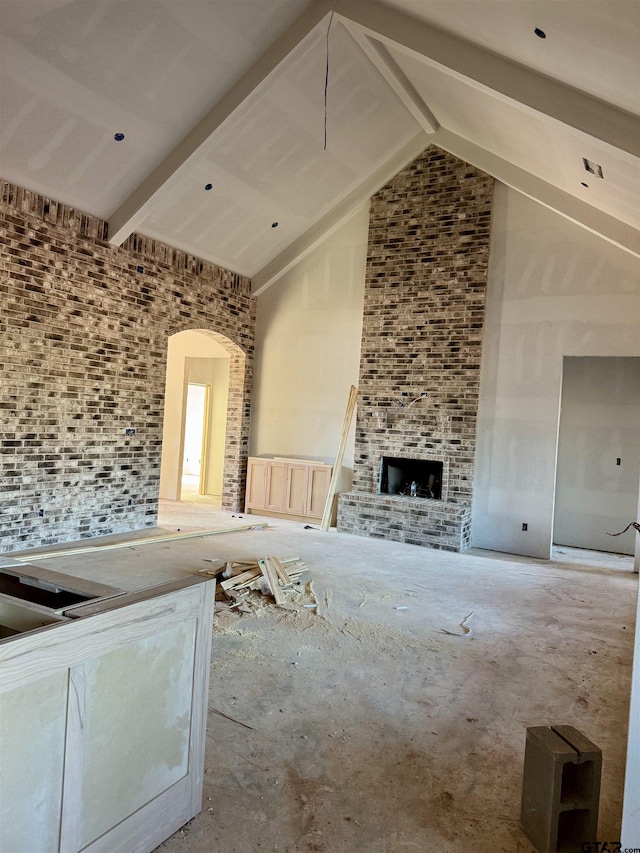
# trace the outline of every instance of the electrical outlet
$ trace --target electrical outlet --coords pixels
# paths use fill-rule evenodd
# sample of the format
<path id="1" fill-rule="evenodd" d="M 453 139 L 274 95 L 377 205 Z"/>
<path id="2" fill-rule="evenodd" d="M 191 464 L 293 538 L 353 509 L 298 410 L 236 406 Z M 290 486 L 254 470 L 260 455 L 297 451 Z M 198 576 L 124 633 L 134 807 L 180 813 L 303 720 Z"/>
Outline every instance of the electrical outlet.
<path id="1" fill-rule="evenodd" d="M 616 461 L 616 465 L 619 466 L 621 465 L 621 458 L 617 458 Z"/>
<path id="2" fill-rule="evenodd" d="M 129 498 L 127 502 L 127 506 L 130 507 L 133 505 L 133 501 L 132 498 Z"/>
<path id="3" fill-rule="evenodd" d="M 42 508 L 41 507 L 38 511 L 38 516 L 40 517 L 44 517 L 44 509 Z"/>
<path id="4" fill-rule="evenodd" d="M 527 531 L 528 529 L 528 524 L 526 523 L 522 523 L 522 531 Z"/>

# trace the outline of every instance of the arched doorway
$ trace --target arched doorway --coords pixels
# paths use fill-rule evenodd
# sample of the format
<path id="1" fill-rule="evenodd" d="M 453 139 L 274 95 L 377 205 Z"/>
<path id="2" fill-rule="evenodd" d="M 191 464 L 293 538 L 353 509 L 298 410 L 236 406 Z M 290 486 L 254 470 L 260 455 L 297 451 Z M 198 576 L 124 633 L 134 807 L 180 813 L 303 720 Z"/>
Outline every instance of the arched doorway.
<path id="1" fill-rule="evenodd" d="M 160 499 L 204 502 L 233 511 L 239 509 L 242 465 L 241 448 L 247 443 L 243 433 L 247 431 L 243 417 L 245 390 L 245 356 L 240 348 L 221 334 L 201 329 L 181 331 L 169 337 L 168 344 L 160 486 Z"/>

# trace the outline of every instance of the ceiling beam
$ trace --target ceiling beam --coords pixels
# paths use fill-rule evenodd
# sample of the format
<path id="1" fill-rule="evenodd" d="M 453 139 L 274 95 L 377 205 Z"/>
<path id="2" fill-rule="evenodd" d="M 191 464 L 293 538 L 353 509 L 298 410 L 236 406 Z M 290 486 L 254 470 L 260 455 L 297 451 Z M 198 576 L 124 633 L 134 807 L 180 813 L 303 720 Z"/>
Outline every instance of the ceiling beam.
<path id="1" fill-rule="evenodd" d="M 564 125 L 573 127 L 616 148 L 640 157 L 640 118 L 551 78 L 506 59 L 429 25 L 404 13 L 371 0 L 336 0 L 336 12 L 344 25 L 352 31 L 356 29 L 368 36 L 440 69 L 465 82 L 519 104 L 537 113 L 545 115 Z"/>
<path id="2" fill-rule="evenodd" d="M 352 215 L 395 175 L 424 151 L 429 145 L 433 138 L 420 131 L 399 149 L 393 156 L 377 169 L 333 207 L 330 211 L 255 275 L 252 278 L 252 296 L 258 296 L 263 293 L 284 274 L 309 254 L 325 239 L 340 228 Z"/>
<path id="3" fill-rule="evenodd" d="M 584 202 L 469 141 L 445 129 L 441 128 L 432 139 L 433 144 L 486 172 L 501 182 L 629 253 L 640 258 L 640 231 Z"/>
<path id="4" fill-rule="evenodd" d="M 258 95 L 259 90 L 287 56 L 331 11 L 333 6 L 332 0 L 320 0 L 303 13 L 228 92 L 136 189 L 109 218 L 109 243 L 119 246 L 136 230 L 155 207 L 160 190 L 173 180 L 221 125 L 242 105 Z"/>
<path id="5" fill-rule="evenodd" d="M 439 124 L 411 83 L 383 45 L 373 40 L 357 27 L 351 25 L 347 30 L 396 94 L 410 113 L 426 133 L 433 133 L 438 130 Z"/>

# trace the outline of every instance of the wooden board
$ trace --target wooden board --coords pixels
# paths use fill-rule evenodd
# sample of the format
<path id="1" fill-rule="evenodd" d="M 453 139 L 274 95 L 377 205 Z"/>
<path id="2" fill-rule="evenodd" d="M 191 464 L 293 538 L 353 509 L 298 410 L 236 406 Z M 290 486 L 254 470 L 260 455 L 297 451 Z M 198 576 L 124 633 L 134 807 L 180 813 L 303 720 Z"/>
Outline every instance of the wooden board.
<path id="1" fill-rule="evenodd" d="M 321 523 L 321 529 L 327 531 L 330 525 L 341 469 L 347 439 L 351 422 L 356 405 L 358 391 L 355 386 L 351 386 L 340 441 L 327 497 Z"/>
<path id="2" fill-rule="evenodd" d="M 285 603 L 286 599 L 281 589 L 277 574 L 272 566 L 268 557 L 260 560 L 258 564 L 262 573 L 268 582 L 271 592 L 277 604 Z"/>

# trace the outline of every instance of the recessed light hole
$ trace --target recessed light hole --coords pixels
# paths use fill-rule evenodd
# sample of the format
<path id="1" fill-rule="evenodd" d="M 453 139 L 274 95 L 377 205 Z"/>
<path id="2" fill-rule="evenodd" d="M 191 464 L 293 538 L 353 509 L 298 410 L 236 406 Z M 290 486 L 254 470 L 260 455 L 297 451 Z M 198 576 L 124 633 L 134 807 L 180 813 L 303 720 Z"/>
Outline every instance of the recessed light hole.
<path id="1" fill-rule="evenodd" d="M 583 157 L 582 159 L 585 170 L 599 178 L 603 178 L 603 172 L 602 167 L 598 164 Z"/>
<path id="2" fill-rule="evenodd" d="M 271 227 L 273 228 L 277 228 L 279 224 L 276 220 L 275 222 L 272 223 Z"/>
<path id="3" fill-rule="evenodd" d="M 583 187 L 587 188 L 590 186 L 587 183 L 583 182 L 581 182 L 581 184 Z"/>
<path id="4" fill-rule="evenodd" d="M 546 32 L 541 29 L 536 27 L 534 31 L 536 36 L 542 39 L 546 39 Z"/>
<path id="5" fill-rule="evenodd" d="M 212 190 L 213 186 L 212 183 L 207 183 L 204 188 L 207 192 L 208 191 Z"/>
<path id="6" fill-rule="evenodd" d="M 124 140 L 125 136 L 125 134 L 121 132 L 118 132 L 114 134 L 114 140 L 118 142 L 120 142 Z"/>

